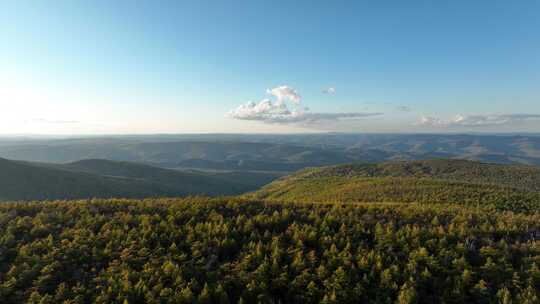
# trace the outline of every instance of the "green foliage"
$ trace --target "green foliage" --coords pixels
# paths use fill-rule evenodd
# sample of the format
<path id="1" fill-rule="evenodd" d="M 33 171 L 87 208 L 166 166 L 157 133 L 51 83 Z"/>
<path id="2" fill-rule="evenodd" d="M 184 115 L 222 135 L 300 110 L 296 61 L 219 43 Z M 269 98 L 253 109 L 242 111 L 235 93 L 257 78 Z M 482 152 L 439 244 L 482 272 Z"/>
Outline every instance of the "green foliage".
<path id="1" fill-rule="evenodd" d="M 299 172 L 296 177 L 301 178 L 324 177 L 399 177 L 432 178 L 445 180 L 467 182 L 477 184 L 487 184 L 517 188 L 532 191 L 540 191 L 540 168 L 536 166 L 494 164 L 455 159 L 435 159 L 433 160 L 406 161 L 375 163 L 377 164 L 350 164 L 310 169 Z"/>
<path id="2" fill-rule="evenodd" d="M 540 210 L 540 169 L 536 167 L 485 164 L 459 160 L 435 160 L 431 161 L 396 162 L 379 164 L 355 165 L 346 165 L 305 170 L 291 176 L 277 180 L 255 192 L 247 195 L 251 198 L 279 201 L 300 202 L 388 202 L 453 203 L 472 206 L 492 206 L 501 210 L 524 211 Z"/>
<path id="3" fill-rule="evenodd" d="M 110 200 L 72 201 L 33 203 L 4 203 L 0 207 L 0 303 L 301 303 L 538 303 L 540 283 L 540 213 L 525 214 L 442 204 L 437 205 L 380 203 L 366 204 L 332 204 L 252 202 L 234 199 L 186 198 L 181 199 Z"/>
<path id="4" fill-rule="evenodd" d="M 159 168 L 138 163 L 101 160 L 86 160 L 68 164 L 40 164 L 6 160 L 0 158 L 0 200 L 45 200 L 90 198 L 97 197 L 102 198 L 117 197 L 136 198 L 164 196 L 209 195 L 232 195 L 250 191 L 276 177 L 275 174 L 240 172 L 214 174 L 198 172 L 184 172 L 175 170 Z"/>

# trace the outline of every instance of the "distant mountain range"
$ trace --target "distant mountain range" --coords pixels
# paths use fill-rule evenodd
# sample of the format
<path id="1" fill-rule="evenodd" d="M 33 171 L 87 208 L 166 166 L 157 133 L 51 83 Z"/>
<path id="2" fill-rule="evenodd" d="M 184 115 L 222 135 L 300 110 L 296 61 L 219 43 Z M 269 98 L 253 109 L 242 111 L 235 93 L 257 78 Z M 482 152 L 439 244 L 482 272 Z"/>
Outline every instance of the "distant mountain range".
<path id="1" fill-rule="evenodd" d="M 315 147 L 262 143 L 226 142 L 200 142 L 196 141 L 182 142 L 152 142 L 130 143 L 96 139 L 94 140 L 72 141 L 54 141 L 43 144 L 37 144 L 33 142 L 29 144 L 0 145 L 0 156 L 11 159 L 32 161 L 61 163 L 93 158 L 146 163 L 166 167 L 198 168 L 224 170 L 254 170 L 291 171 L 308 166 L 312 166 L 349 161 L 348 157 L 340 151 L 329 151 Z"/>
<path id="2" fill-rule="evenodd" d="M 331 165 L 355 162 L 377 162 L 393 160 L 416 160 L 440 158 L 454 158 L 506 164 L 518 163 L 540 165 L 540 137 L 535 135 L 458 135 L 418 134 L 412 135 L 394 134 L 311 134 L 309 135 L 190 135 L 122 136 L 55 139 L 0 139 L 0 157 L 37 162 L 67 163 L 85 159 L 103 159 L 144 163 L 159 167 L 188 169 L 240 171 L 273 171 L 290 172 L 307 167 Z"/>
<path id="3" fill-rule="evenodd" d="M 253 190 L 274 179 L 278 175 L 267 173 L 233 172 L 216 173 L 194 172 L 196 171 L 185 172 L 129 162 L 124 162 L 94 159 L 63 164 L 35 163 L 20 161 L 14 161 L 0 158 L 0 200 L 40 200 L 119 197 L 130 198 L 137 198 L 161 196 L 212 195 L 234 195 Z"/>

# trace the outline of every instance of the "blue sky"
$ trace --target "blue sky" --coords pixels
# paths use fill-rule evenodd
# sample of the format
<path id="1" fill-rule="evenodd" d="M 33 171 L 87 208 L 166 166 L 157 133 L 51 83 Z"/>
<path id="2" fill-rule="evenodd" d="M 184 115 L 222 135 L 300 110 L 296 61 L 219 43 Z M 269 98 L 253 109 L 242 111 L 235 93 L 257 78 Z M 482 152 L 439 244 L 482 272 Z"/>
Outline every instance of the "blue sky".
<path id="1" fill-rule="evenodd" d="M 347 131 L 352 132 L 401 132 L 540 131 L 540 1 L 125 1 L 59 1 L 0 1 L 0 134 L 37 133 L 55 134 L 94 133 L 277 132 Z M 302 97 L 291 98 L 293 93 Z"/>

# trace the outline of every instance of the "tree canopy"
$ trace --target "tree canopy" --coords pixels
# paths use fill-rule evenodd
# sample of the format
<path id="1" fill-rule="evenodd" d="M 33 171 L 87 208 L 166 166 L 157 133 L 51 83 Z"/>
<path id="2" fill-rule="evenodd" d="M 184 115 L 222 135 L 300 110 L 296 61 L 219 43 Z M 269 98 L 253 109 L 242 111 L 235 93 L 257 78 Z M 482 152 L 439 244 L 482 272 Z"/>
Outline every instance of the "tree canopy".
<path id="1" fill-rule="evenodd" d="M 271 203 L 232 199 L 195 198 L 181 199 L 111 200 L 69 201 L 31 203 L 8 203 L 0 205 L 0 297 L 2 303 L 320 303 L 512 303 L 538 303 L 540 284 L 540 213 L 527 214 L 443 204 L 439 205 L 379 203 L 367 204 L 317 203 Z"/>

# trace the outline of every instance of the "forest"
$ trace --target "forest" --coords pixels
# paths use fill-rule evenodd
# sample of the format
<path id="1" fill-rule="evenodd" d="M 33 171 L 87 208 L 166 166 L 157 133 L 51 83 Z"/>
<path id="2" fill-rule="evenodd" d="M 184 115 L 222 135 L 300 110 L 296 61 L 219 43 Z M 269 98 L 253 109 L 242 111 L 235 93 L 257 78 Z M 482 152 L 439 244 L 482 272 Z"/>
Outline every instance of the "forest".
<path id="1" fill-rule="evenodd" d="M 173 0 L 158 1 L 140 0 L 0 0 L 0 304 L 440 304 L 540 304 L 540 0 L 510 1 L 475 1 Z"/>
<path id="2" fill-rule="evenodd" d="M 324 303 L 539 303 L 540 277 L 540 214 L 503 211 L 480 207 L 443 204 L 397 203 L 277 203 L 231 198 L 188 197 L 184 199 L 92 200 L 20 203 L 5 203 L 0 206 L 0 298 L 3 303 Z"/>
<path id="3" fill-rule="evenodd" d="M 500 210 L 527 212 L 540 212 L 540 169 L 535 166 L 491 164 L 462 160 L 453 160 L 437 159 L 432 160 L 390 162 L 370 164 L 358 163 L 305 169 L 291 175 L 283 177 L 255 191 L 244 196 L 251 199 L 272 201 L 305 202 L 390 202 L 411 203 L 416 202 L 428 204 L 447 203 L 476 207 L 480 206 Z"/>

